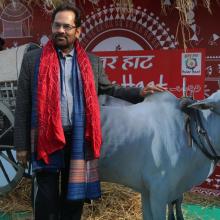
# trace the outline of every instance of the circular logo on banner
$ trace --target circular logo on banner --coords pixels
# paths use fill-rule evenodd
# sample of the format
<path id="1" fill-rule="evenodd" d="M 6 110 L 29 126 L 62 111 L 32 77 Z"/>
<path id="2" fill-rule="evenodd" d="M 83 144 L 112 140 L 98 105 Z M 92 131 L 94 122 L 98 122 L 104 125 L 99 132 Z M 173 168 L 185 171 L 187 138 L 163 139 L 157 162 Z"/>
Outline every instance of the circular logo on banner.
<path id="1" fill-rule="evenodd" d="M 134 8 L 132 14 L 125 15 L 120 12 L 120 8 L 111 5 L 108 7 L 104 6 L 103 8 L 91 13 L 91 14 L 86 16 L 86 20 L 82 24 L 82 29 L 81 42 L 84 47 L 88 51 L 106 51 L 129 50 L 138 50 L 161 49 L 175 48 L 177 44 L 173 35 L 169 33 L 170 31 L 168 27 L 167 29 L 165 23 L 159 21 L 159 17 L 157 17 L 154 13 L 150 12 L 146 9 L 142 9 L 141 7 Z"/>
<path id="2" fill-rule="evenodd" d="M 186 61 L 186 67 L 192 70 L 196 67 L 197 67 L 198 63 L 197 65 L 197 60 L 194 58 L 188 58 Z"/>

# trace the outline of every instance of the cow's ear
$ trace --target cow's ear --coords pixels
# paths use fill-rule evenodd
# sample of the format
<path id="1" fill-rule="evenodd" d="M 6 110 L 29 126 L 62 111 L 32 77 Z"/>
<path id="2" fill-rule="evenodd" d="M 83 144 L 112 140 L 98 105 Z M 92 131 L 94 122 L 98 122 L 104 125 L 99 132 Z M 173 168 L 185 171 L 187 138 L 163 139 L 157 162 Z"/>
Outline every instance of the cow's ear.
<path id="1" fill-rule="evenodd" d="M 188 106 L 188 108 L 203 109 L 203 110 L 208 109 L 213 110 L 215 107 L 215 103 L 211 100 L 207 99 L 203 99 L 205 100 L 198 101 Z"/>

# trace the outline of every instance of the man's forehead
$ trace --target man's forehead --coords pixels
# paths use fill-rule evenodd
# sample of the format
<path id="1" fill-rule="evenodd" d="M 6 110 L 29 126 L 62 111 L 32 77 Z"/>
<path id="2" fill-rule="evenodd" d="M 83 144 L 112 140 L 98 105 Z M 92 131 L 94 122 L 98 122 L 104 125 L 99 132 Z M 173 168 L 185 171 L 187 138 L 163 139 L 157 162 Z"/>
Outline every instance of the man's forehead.
<path id="1" fill-rule="evenodd" d="M 56 22 L 62 21 L 63 22 L 74 22 L 75 20 L 75 13 L 71 11 L 60 11 L 62 12 L 58 12 L 55 17 L 54 20 Z"/>

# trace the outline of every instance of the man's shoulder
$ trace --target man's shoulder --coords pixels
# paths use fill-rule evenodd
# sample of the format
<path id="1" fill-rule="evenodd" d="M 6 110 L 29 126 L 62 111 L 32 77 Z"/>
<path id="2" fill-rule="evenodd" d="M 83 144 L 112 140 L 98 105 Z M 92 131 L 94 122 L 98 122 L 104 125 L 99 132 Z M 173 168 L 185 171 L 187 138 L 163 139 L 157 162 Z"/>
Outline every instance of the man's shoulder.
<path id="1" fill-rule="evenodd" d="M 34 49 L 30 51 L 29 51 L 24 55 L 24 59 L 27 59 L 30 63 L 31 61 L 35 62 L 35 60 L 39 58 L 41 54 L 42 50 L 42 48 L 36 48 L 38 49 Z"/>
<path id="2" fill-rule="evenodd" d="M 42 50 L 42 48 L 38 48 L 33 50 L 27 52 L 27 53 L 24 55 L 30 59 L 35 59 L 39 57 L 40 57 Z"/>

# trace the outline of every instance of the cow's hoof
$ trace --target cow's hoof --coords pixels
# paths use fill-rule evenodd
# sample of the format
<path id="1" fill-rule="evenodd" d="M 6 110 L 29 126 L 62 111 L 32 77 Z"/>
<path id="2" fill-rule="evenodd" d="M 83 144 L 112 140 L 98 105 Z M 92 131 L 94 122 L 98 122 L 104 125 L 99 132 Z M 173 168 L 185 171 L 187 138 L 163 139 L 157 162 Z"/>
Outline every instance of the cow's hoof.
<path id="1" fill-rule="evenodd" d="M 175 220 L 175 218 L 174 214 L 169 214 L 168 216 L 168 220 Z"/>
<path id="2" fill-rule="evenodd" d="M 179 215 L 179 217 L 178 215 L 176 219 L 179 220 L 184 220 L 184 219 L 183 215 Z"/>

